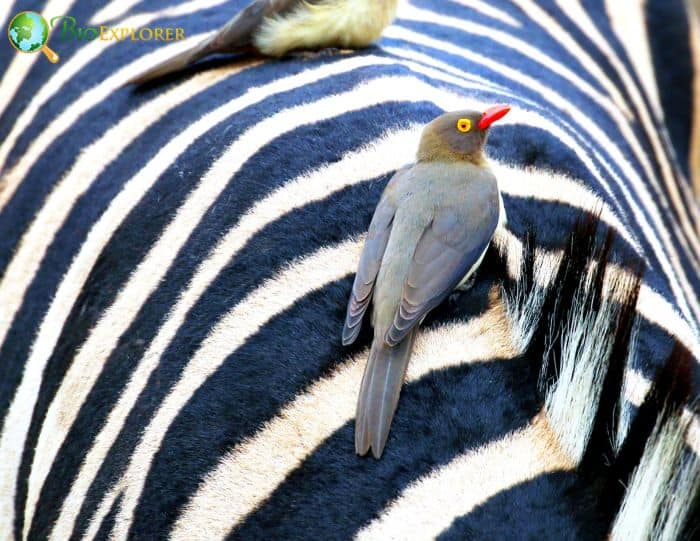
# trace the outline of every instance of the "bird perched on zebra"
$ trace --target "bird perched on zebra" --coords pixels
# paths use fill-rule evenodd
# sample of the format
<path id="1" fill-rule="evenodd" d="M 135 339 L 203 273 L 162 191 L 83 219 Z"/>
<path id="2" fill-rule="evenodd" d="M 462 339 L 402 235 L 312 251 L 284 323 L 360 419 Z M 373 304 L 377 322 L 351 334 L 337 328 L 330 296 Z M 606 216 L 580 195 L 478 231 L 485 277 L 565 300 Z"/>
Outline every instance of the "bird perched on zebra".
<path id="1" fill-rule="evenodd" d="M 218 32 L 189 49 L 170 58 L 130 80 L 129 83 L 140 84 L 186 68 L 197 61 L 216 53 L 243 53 L 250 52 L 272 57 L 280 57 L 291 51 L 304 50 L 317 50 L 331 47 L 357 49 L 366 47 L 379 38 L 383 30 L 394 18 L 398 0 L 254 0 L 225 24 Z"/>
<path id="2" fill-rule="evenodd" d="M 382 454 L 396 407 L 418 326 L 429 312 L 439 304 L 457 287 L 467 281 L 478 267 L 498 225 L 505 217 L 497 182 L 484 157 L 483 148 L 489 127 L 509 111 L 508 106 L 495 106 L 485 112 L 463 111 L 443 114 L 428 124 L 423 131 L 415 165 L 401 170 L 390 180 L 375 211 L 363 249 L 349 302 L 342 338 L 344 344 L 351 344 L 359 334 L 362 319 L 372 298 L 374 299 L 372 318 L 374 337 L 360 389 L 356 413 L 355 445 L 357 454 L 365 455 L 371 447 L 375 459 Z"/>

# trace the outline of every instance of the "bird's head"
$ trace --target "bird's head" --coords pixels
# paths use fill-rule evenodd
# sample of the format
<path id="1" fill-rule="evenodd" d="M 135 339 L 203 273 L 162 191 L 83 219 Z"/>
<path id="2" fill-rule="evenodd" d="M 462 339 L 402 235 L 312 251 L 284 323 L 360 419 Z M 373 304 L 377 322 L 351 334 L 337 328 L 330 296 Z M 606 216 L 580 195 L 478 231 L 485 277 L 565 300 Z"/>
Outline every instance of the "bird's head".
<path id="1" fill-rule="evenodd" d="M 482 152 L 488 131 L 492 123 L 506 115 L 511 107 L 504 105 L 496 105 L 483 112 L 471 111 L 462 111 L 445 113 L 427 124 L 423 131 L 417 156 L 419 161 L 468 161 L 478 164 L 483 163 L 483 156 Z"/>

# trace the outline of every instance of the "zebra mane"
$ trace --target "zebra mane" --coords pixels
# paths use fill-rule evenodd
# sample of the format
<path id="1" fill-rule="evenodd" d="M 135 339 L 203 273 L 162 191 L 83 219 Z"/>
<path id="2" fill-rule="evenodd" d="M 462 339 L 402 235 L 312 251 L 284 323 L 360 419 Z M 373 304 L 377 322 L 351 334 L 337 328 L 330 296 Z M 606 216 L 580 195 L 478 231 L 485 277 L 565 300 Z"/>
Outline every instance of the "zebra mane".
<path id="1" fill-rule="evenodd" d="M 645 263 L 634 255 L 622 256 L 615 262 L 613 247 L 620 241 L 612 230 L 601 225 L 599 212 L 590 212 L 577 219 L 567 236 L 563 251 L 555 256 L 538 254 L 535 229 L 528 229 L 515 277 L 502 285 L 502 295 L 511 323 L 511 333 L 523 356 L 534 362 L 541 361 L 537 390 L 548 421 L 560 444 L 577 466 L 580 476 L 602 487 L 597 504 L 600 515 L 611 528 L 613 540 L 643 539 L 662 540 L 678 539 L 684 529 L 687 533 L 698 524 L 686 523 L 697 503 L 700 486 L 699 454 L 686 441 L 692 428 L 698 429 L 691 404 L 692 355 L 680 342 L 674 341 L 671 351 L 640 405 L 631 406 L 626 398 L 626 372 L 635 354 L 638 317 L 636 311 Z"/>

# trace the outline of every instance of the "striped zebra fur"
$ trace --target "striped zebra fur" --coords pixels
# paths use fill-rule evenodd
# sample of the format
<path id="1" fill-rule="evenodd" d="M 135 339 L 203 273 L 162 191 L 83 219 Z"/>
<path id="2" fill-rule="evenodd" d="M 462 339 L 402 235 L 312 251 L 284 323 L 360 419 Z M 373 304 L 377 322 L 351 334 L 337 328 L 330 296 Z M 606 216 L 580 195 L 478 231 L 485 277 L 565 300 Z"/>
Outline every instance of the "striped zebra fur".
<path id="1" fill-rule="evenodd" d="M 58 66 L 0 45 L 0 539 L 603 539 L 684 539 L 697 535 L 700 435 L 697 413 L 700 309 L 699 28 L 680 0 L 412 0 L 401 3 L 397 19 L 377 45 L 362 52 L 297 55 L 277 61 L 219 58 L 162 83 L 134 90 L 120 84 L 186 44 L 50 41 L 62 58 Z M 353 411 L 369 338 L 366 330 L 351 349 L 339 345 L 343 316 L 362 240 L 379 195 L 395 170 L 412 161 L 422 126 L 444 110 L 481 108 L 504 101 L 514 108 L 492 131 L 487 149 L 509 214 L 470 290 L 453 296 L 430 316 L 418 338 L 387 449 L 380 462 L 353 454 Z M 0 21 L 28 8 L 50 17 L 69 14 L 86 25 L 183 27 L 192 41 L 206 36 L 246 3 L 242 0 L 126 1 L 49 0 L 0 4 Z M 597 328 L 608 345 L 590 339 Z"/>

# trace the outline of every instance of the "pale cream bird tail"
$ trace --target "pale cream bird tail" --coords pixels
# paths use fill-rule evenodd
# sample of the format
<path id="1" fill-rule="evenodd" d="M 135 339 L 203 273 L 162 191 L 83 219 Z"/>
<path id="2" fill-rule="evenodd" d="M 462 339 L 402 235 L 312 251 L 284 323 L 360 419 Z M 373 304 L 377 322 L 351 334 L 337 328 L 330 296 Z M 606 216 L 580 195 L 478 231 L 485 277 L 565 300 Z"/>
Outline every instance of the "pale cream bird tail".
<path id="1" fill-rule="evenodd" d="M 357 454 L 365 455 L 371 447 L 374 458 L 380 458 L 384 448 L 397 405 L 411 353 L 416 332 L 415 328 L 404 340 L 394 347 L 387 346 L 382 336 L 374 338 L 362 381 L 356 410 L 355 445 Z"/>

